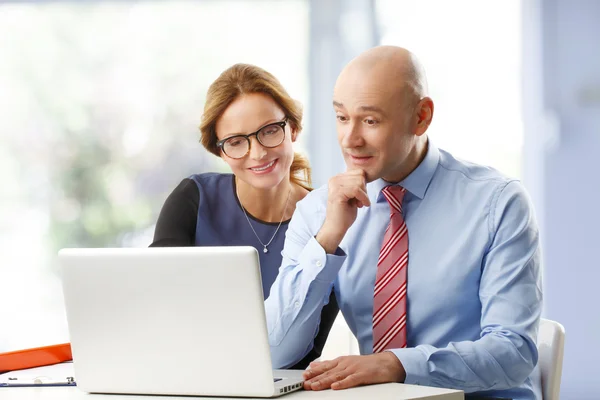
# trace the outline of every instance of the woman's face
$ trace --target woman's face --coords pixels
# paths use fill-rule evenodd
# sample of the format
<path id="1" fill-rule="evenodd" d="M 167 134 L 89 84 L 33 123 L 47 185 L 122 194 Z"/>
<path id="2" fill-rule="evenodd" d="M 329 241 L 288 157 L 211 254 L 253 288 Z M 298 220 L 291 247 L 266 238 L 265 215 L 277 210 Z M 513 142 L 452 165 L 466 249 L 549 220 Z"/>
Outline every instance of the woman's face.
<path id="1" fill-rule="evenodd" d="M 289 173 L 294 154 L 292 143 L 295 139 L 296 134 L 287 123 L 284 130 L 285 136 L 281 144 L 275 147 L 266 147 L 260 144 L 255 135 L 250 138 L 250 149 L 246 155 L 238 159 L 231 158 L 221 151 L 221 156 L 228 164 L 237 178 L 258 189 L 270 189 L 276 187 L 285 179 L 289 179 Z M 286 120 L 286 114 L 269 95 L 257 93 L 240 96 L 230 104 L 217 122 L 216 129 L 218 140 L 222 140 L 235 135 L 246 135 L 257 131 L 267 125 Z M 238 147 L 242 142 L 238 140 Z"/>

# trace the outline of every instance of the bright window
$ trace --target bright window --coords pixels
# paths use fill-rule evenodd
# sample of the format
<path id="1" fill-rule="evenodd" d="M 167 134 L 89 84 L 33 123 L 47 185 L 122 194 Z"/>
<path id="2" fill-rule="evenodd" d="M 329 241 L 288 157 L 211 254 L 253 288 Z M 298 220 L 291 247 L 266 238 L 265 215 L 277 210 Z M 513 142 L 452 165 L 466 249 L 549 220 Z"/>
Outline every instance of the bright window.
<path id="1" fill-rule="evenodd" d="M 449 151 L 457 157 L 493 167 L 510 176 L 521 176 L 520 165 L 523 130 L 521 114 L 521 2 L 516 0 L 490 2 L 473 0 L 446 1 L 442 0 L 414 1 L 404 0 L 377 0 L 378 17 L 381 24 L 382 43 L 402 46 L 414 51 L 423 63 L 429 80 L 430 94 L 436 106 L 434 118 L 430 131 L 430 136 L 437 146 Z"/>
<path id="2" fill-rule="evenodd" d="M 55 253 L 62 247 L 148 246 L 157 216 L 168 193 L 188 174 L 225 168 L 216 157 L 207 154 L 198 142 L 200 118 L 207 86 L 226 68 L 237 62 L 255 63 L 276 75 L 294 98 L 305 103 L 307 95 L 308 4 L 303 1 L 210 1 L 76 2 L 33 2 L 0 4 L 0 245 L 1 313 L 0 352 L 68 341 Z"/>

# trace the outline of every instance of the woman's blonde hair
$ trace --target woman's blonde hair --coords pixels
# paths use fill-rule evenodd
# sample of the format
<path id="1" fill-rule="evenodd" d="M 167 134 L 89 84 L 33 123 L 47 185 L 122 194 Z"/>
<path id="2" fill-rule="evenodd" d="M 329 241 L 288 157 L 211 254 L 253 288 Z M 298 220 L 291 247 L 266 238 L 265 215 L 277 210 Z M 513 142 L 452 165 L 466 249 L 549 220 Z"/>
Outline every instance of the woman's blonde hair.
<path id="1" fill-rule="evenodd" d="M 200 141 L 207 150 L 220 157 L 220 150 L 216 144 L 218 140 L 216 132 L 216 123 L 230 104 L 242 94 L 263 93 L 270 96 L 284 112 L 291 128 L 298 134 L 302 128 L 302 107 L 290 97 L 279 81 L 270 73 L 256 66 L 247 64 L 235 64 L 223 72 L 211 85 L 208 90 L 200 129 L 201 133 Z M 311 170 L 307 158 L 295 151 L 290 171 L 290 178 L 292 182 L 306 189 L 311 190 Z"/>

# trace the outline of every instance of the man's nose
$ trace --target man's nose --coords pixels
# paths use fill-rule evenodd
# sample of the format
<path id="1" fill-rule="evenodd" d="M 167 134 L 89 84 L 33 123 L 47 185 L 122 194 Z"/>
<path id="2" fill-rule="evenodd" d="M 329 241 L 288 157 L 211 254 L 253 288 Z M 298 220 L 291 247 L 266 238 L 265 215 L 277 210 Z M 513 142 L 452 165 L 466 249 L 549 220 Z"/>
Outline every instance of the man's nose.
<path id="1" fill-rule="evenodd" d="M 363 139 L 360 131 L 360 127 L 356 124 L 351 123 L 344 126 L 340 128 L 342 137 L 341 143 L 342 147 L 348 148 L 357 147 L 361 146 L 363 143 Z"/>

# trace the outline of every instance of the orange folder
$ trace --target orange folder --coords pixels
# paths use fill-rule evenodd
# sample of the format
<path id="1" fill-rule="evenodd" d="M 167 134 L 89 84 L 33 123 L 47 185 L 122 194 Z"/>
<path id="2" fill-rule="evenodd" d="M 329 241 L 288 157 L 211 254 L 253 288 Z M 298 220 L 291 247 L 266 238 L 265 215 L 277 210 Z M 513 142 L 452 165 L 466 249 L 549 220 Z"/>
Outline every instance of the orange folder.
<path id="1" fill-rule="evenodd" d="M 21 350 L 4 353 L 0 353 L 0 373 L 4 373 L 10 371 L 50 365 L 72 360 L 72 355 L 70 343 L 61 344 L 41 347 Z"/>

